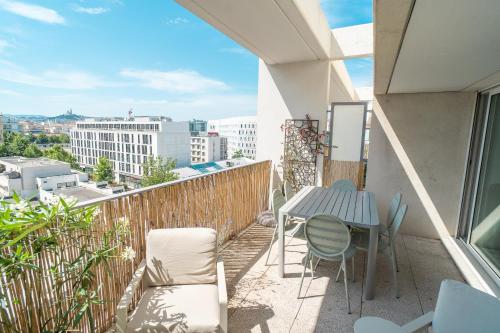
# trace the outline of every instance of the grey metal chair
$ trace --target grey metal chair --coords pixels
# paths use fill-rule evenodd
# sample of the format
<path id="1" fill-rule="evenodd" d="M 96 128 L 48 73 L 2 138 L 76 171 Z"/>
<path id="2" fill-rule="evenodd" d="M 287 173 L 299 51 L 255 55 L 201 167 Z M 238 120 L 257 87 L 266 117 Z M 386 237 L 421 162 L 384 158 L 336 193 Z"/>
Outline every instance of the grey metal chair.
<path id="1" fill-rule="evenodd" d="M 333 183 L 329 188 L 334 190 L 343 191 L 357 191 L 357 188 L 355 184 L 350 180 L 346 179 L 341 179 L 343 180 L 338 180 Z"/>
<path id="2" fill-rule="evenodd" d="M 351 311 L 350 304 L 347 281 L 347 276 L 346 261 L 354 256 L 356 252 L 356 248 L 351 242 L 351 235 L 349 229 L 342 220 L 335 216 L 318 214 L 307 220 L 304 227 L 304 235 L 306 239 L 308 251 L 305 260 L 298 295 L 299 299 L 303 283 L 307 265 L 310 264 L 311 278 L 314 279 L 313 257 L 330 261 L 341 261 L 339 273 L 337 275 L 337 281 L 341 270 L 343 273 L 348 312 L 350 315 Z M 354 265 L 352 274 L 354 275 Z"/>
<path id="3" fill-rule="evenodd" d="M 391 200 L 388 211 L 386 222 L 385 224 L 381 224 L 380 227 L 379 233 L 388 236 L 388 229 L 392 224 L 398 211 L 402 198 L 402 194 L 398 192 L 394 196 Z"/>
<path id="4" fill-rule="evenodd" d="M 379 237 L 378 251 L 381 252 L 388 251 L 391 261 L 393 271 L 393 275 L 395 287 L 395 294 L 398 299 L 399 297 L 399 289 L 397 277 L 397 262 L 395 249 L 396 245 L 395 243 L 398 232 L 404 220 L 407 210 L 408 206 L 405 204 L 398 209 L 393 221 L 388 228 L 388 237 Z M 363 233 L 356 233 L 353 237 L 353 242 L 358 250 L 364 251 L 368 251 L 369 239 L 369 233 Z"/>
<path id="5" fill-rule="evenodd" d="M 269 247 L 266 259 L 266 264 L 267 266 L 274 240 L 277 238 L 278 233 L 279 223 L 278 219 L 279 217 L 279 210 L 286 202 L 285 198 L 280 190 L 274 189 L 272 197 L 272 209 L 274 217 L 276 224 L 272 238 Z M 304 224 L 287 218 L 285 225 L 285 237 L 294 237 L 300 235 Z"/>
<path id="6" fill-rule="evenodd" d="M 286 201 L 288 201 L 296 194 L 291 185 L 289 181 L 285 181 L 284 184 L 284 194 Z"/>
<path id="7" fill-rule="evenodd" d="M 445 280 L 441 283 L 436 306 L 434 312 L 429 312 L 418 318 L 402 326 L 400 326 L 390 321 L 376 317 L 364 317 L 359 319 L 355 322 L 354 329 L 354 333 L 408 333 L 420 331 L 426 327 L 431 326 L 434 333 L 467 333 L 471 332 L 492 333 L 496 333 L 500 331 L 500 300 L 460 282 L 451 280 Z"/>

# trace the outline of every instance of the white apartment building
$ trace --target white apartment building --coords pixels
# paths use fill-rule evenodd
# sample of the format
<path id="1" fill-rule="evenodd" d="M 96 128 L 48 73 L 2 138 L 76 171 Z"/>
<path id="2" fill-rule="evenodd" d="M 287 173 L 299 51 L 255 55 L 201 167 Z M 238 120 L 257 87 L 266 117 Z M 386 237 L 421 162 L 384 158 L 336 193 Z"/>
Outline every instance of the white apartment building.
<path id="1" fill-rule="evenodd" d="M 236 151 L 241 150 L 244 156 L 252 159 L 256 158 L 257 121 L 255 116 L 248 116 L 244 117 L 237 117 L 214 120 L 208 120 L 208 128 L 209 132 L 215 132 L 219 133 L 219 136 L 227 138 L 227 158 L 232 158 L 232 157 Z"/>
<path id="2" fill-rule="evenodd" d="M 204 163 L 214 161 L 218 161 L 226 158 L 227 154 L 227 138 L 219 136 L 217 133 L 211 133 L 211 132 L 206 135 L 202 136 L 195 136 L 191 137 L 191 164 Z"/>
<path id="3" fill-rule="evenodd" d="M 190 164 L 191 157 L 189 122 L 174 122 L 168 117 L 132 117 L 130 118 L 114 118 L 88 119 L 77 122 L 75 128 L 70 130 L 71 144 L 71 150 L 81 165 L 91 167 L 97 164 L 99 157 L 104 156 L 110 160 L 115 173 L 115 179 L 120 182 L 126 182 L 132 185 L 138 182 L 143 174 L 143 165 L 149 156 L 175 159 L 178 167 L 186 166 Z"/>
<path id="4" fill-rule="evenodd" d="M 70 164 L 63 162 L 46 158 L 27 158 L 15 156 L 5 157 L 0 158 L 0 194 L 7 197 L 11 196 L 15 193 L 24 198 L 38 195 L 37 178 L 42 177 L 58 176 L 63 175 L 72 175 Z"/>

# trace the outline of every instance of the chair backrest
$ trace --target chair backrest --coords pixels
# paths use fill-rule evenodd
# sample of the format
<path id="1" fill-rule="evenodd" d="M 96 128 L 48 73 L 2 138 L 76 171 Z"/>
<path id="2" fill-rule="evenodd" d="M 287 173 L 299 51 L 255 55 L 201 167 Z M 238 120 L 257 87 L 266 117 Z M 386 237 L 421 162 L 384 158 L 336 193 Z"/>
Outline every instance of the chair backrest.
<path id="1" fill-rule="evenodd" d="M 394 196 L 391 201 L 389 206 L 387 219 L 386 224 L 387 227 L 391 226 L 393 222 L 401 202 L 402 196 L 402 194 L 398 192 Z"/>
<path id="2" fill-rule="evenodd" d="M 335 216 L 329 215 L 318 214 L 307 220 L 304 227 L 304 234 L 308 244 L 308 248 L 317 256 L 321 258 L 328 259 L 328 257 L 335 257 L 341 255 L 349 247 L 351 240 L 351 236 L 349 230 L 342 220 Z"/>
<path id="3" fill-rule="evenodd" d="M 286 202 L 285 198 L 280 190 L 276 189 L 273 191 L 272 202 L 272 209 L 275 220 L 278 221 L 279 215 L 279 210 Z"/>
<path id="4" fill-rule="evenodd" d="M 341 179 L 343 180 L 337 180 L 328 188 L 340 191 L 357 191 L 356 185 L 350 180 L 346 179 Z"/>
<path id="5" fill-rule="evenodd" d="M 388 228 L 390 237 L 393 241 L 395 239 L 404 220 L 407 211 L 408 205 L 404 204 L 399 207 L 399 208 L 390 227 Z"/>
<path id="6" fill-rule="evenodd" d="M 216 282 L 217 240 L 217 235 L 215 230 L 207 228 L 175 228 L 171 229 L 159 229 L 151 230 L 148 234 L 146 244 L 146 286 L 180 285 L 189 284 L 211 284 Z"/>
<path id="7" fill-rule="evenodd" d="M 451 280 L 444 280 L 441 284 L 433 319 L 432 326 L 433 333 L 464 333 L 468 332 L 497 333 L 500 331 L 500 300 L 460 282 Z"/>
<path id="8" fill-rule="evenodd" d="M 284 193 L 286 201 L 290 200 L 290 198 L 291 198 L 296 194 L 291 185 L 289 181 L 285 181 L 284 184 Z"/>

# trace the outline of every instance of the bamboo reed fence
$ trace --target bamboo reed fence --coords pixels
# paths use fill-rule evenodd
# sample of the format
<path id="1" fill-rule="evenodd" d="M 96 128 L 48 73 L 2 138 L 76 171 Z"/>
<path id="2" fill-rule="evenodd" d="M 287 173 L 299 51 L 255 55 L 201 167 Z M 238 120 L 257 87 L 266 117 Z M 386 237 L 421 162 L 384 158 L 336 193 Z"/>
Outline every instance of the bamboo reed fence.
<path id="1" fill-rule="evenodd" d="M 362 190 L 364 186 L 364 161 L 339 161 L 331 160 L 325 157 L 323 165 L 323 186 L 328 187 L 333 184 L 336 180 L 345 179 L 352 180 L 359 190 Z"/>
<path id="2" fill-rule="evenodd" d="M 145 257 L 145 239 L 149 230 L 160 228 L 195 227 L 209 227 L 217 230 L 222 243 L 232 238 L 253 223 L 260 212 L 267 209 L 271 166 L 270 161 L 264 161 L 221 171 L 185 180 L 181 180 L 116 195 L 112 197 L 84 203 L 78 206 L 99 205 L 100 210 L 95 229 L 98 234 L 108 230 L 118 219 L 125 218 L 129 221 L 131 231 L 128 243 L 135 251 L 137 255 L 133 261 L 113 260 L 109 268 L 110 275 L 105 267 L 99 266 L 95 272 L 98 284 L 102 286 L 100 290 L 100 298 L 106 301 L 103 305 L 94 305 L 93 311 L 95 326 L 94 332 L 104 332 L 113 325 L 117 301 L 122 297 L 123 293 L 140 261 Z M 17 326 L 11 331 L 26 332 L 36 331 L 29 323 L 36 321 L 32 316 L 41 316 L 42 320 L 51 316 L 55 310 L 50 301 L 53 290 L 51 281 L 37 281 L 27 276 L 4 290 L 11 298 L 18 301 L 14 304 L 0 304 L 4 311 L 0 311 L 0 321 L 4 315 L 12 316 Z M 91 333 L 92 330 L 87 321 L 81 321 L 78 331 Z M 38 259 L 44 263 L 42 267 L 49 267 L 50 258 L 42 256 Z M 68 253 L 63 254 L 71 257 L 76 255 L 68 245 Z M 142 291 L 138 290 L 134 303 L 138 300 Z"/>

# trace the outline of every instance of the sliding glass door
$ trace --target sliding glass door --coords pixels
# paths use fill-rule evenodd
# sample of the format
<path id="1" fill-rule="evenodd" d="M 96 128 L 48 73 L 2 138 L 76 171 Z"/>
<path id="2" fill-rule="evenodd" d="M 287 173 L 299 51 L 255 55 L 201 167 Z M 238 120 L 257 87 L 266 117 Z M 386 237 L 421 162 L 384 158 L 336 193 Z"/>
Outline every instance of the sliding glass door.
<path id="1" fill-rule="evenodd" d="M 475 141 L 473 144 L 474 150 L 472 155 L 476 160 L 471 163 L 474 170 L 470 170 L 469 175 L 472 180 L 469 189 L 472 193 L 469 194 L 469 210 L 467 226 L 464 230 L 464 238 L 482 259 L 487 266 L 498 276 L 500 276 L 500 88 L 483 95 L 482 108 L 478 112 L 484 113 L 477 118 Z"/>

